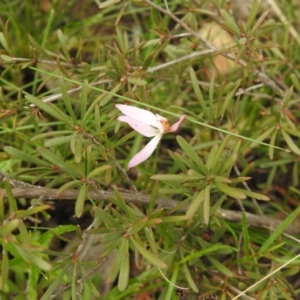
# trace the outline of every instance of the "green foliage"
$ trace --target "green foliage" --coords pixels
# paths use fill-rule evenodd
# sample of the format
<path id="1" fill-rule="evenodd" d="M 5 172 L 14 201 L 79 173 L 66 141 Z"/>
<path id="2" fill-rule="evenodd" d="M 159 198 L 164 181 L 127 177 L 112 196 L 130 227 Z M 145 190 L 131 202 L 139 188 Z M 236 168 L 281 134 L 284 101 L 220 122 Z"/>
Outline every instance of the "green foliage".
<path id="1" fill-rule="evenodd" d="M 300 79 L 297 71 L 300 40 L 295 28 L 299 17 L 297 0 L 283 2 L 269 9 L 259 0 L 253 1 L 245 16 L 238 6 L 228 7 L 226 1 L 174 2 L 128 1 L 13 1 L 5 1 L 0 6 L 0 144 L 0 242 L 2 250 L 0 260 L 0 290 L 2 299 L 132 299 L 142 297 L 174 300 L 182 292 L 187 299 L 205 299 L 216 295 L 221 299 L 239 299 L 245 294 L 252 299 L 295 299 L 299 294 L 294 277 L 298 272 L 299 228 L 299 109 Z M 114 106 L 121 103 L 141 107 L 168 118 L 170 125 L 183 114 L 187 116 L 177 134 L 165 134 L 159 146 L 150 158 L 132 170 L 126 171 L 127 162 L 147 143 L 145 138 L 117 120 L 120 113 Z"/>

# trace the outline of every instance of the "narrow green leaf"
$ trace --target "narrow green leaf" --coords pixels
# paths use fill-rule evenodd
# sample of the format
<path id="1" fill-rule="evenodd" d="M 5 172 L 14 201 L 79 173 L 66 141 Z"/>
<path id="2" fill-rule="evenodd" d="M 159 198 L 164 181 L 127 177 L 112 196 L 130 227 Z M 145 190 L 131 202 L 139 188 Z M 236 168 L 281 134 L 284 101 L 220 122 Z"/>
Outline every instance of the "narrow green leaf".
<path id="1" fill-rule="evenodd" d="M 233 18 L 226 10 L 222 9 L 221 8 L 220 13 L 224 21 L 224 25 L 233 33 L 238 37 L 240 37 L 241 33 L 240 34 L 240 29 L 236 23 Z"/>
<path id="2" fill-rule="evenodd" d="M 139 78 L 129 77 L 127 80 L 128 82 L 137 86 L 145 86 L 147 84 L 146 80 Z"/>
<path id="3" fill-rule="evenodd" d="M 205 186 L 204 192 L 203 209 L 203 218 L 204 224 L 208 226 L 209 222 L 210 212 L 210 186 L 209 184 Z"/>
<path id="4" fill-rule="evenodd" d="M 95 169 L 91 172 L 88 174 L 87 179 L 95 178 L 96 177 L 103 173 L 112 168 L 110 165 L 104 165 Z"/>
<path id="5" fill-rule="evenodd" d="M 174 296 L 174 291 L 176 282 L 178 277 L 179 270 L 179 266 L 177 265 L 175 265 L 172 271 L 172 276 L 168 285 L 167 291 L 164 297 L 164 300 L 170 300 L 174 299 L 173 294 Z"/>
<path id="6" fill-rule="evenodd" d="M 291 86 L 287 91 L 285 96 L 284 99 L 282 106 L 282 110 L 284 110 L 288 105 L 290 101 L 294 91 L 294 86 Z"/>
<path id="7" fill-rule="evenodd" d="M 200 206 L 204 199 L 204 190 L 202 190 L 196 194 L 193 199 L 185 215 L 190 219 L 192 219 L 195 214 L 196 214 L 199 209 Z"/>
<path id="8" fill-rule="evenodd" d="M 105 249 L 101 252 L 101 256 L 104 257 L 110 255 L 110 254 L 115 255 L 116 250 L 120 247 L 123 237 L 122 237 L 114 240 L 110 243 L 106 245 Z M 118 273 L 117 273 L 114 278 L 115 279 Z M 107 281 L 108 283 L 109 281 L 109 277 Z M 116 271 L 118 272 L 118 270 Z"/>
<path id="9" fill-rule="evenodd" d="M 200 88 L 198 82 L 196 75 L 192 67 L 190 67 L 190 75 L 192 83 L 192 85 L 198 100 L 201 107 L 204 113 L 207 118 L 210 118 L 209 110 L 208 109 L 205 102 Z"/>
<path id="10" fill-rule="evenodd" d="M 72 105 L 70 99 L 69 94 L 68 94 L 66 86 L 64 77 L 62 76 L 61 75 L 60 84 L 62 96 L 62 98 L 64 102 L 66 108 L 69 114 L 72 119 L 73 123 L 74 121 L 75 123 L 76 119 Z"/>
<path id="11" fill-rule="evenodd" d="M 102 209 L 98 207 L 94 209 L 95 214 L 99 217 L 99 219 L 103 221 L 108 228 L 113 228 L 116 230 L 124 230 L 124 228 L 114 219 L 110 213 L 110 212 L 105 211 Z"/>
<path id="12" fill-rule="evenodd" d="M 78 224 L 76 227 L 76 235 L 79 240 L 82 240 L 83 233 L 81 228 Z"/>
<path id="13" fill-rule="evenodd" d="M 180 222 L 185 221 L 189 218 L 186 216 L 167 216 L 165 217 L 161 217 L 160 220 L 165 223 L 172 222 Z"/>
<path id="14" fill-rule="evenodd" d="M 273 48 L 272 50 L 274 50 L 274 48 L 281 48 L 282 47 L 278 44 L 273 42 L 269 42 L 265 43 L 257 44 L 251 46 L 252 51 L 255 50 L 268 49 Z"/>
<path id="15" fill-rule="evenodd" d="M 48 209 L 52 207 L 49 205 L 38 205 L 40 206 L 35 206 L 30 208 L 26 210 L 18 210 L 16 214 L 17 217 L 19 218 L 23 218 L 37 213 Z"/>
<path id="16" fill-rule="evenodd" d="M 72 188 L 80 186 L 82 182 L 81 180 L 74 180 L 70 181 L 62 185 L 61 185 L 57 191 L 57 195 L 58 195 L 65 191 L 69 189 L 73 189 Z"/>
<path id="17" fill-rule="evenodd" d="M 187 168 L 183 161 L 180 158 L 183 156 L 180 156 L 180 154 L 172 152 L 173 151 L 167 150 L 169 155 L 170 155 L 170 156 L 174 161 L 174 165 L 178 165 L 179 169 L 184 173 L 188 172 L 187 171 Z M 195 168 L 196 170 L 196 165 L 194 166 Z M 178 156 L 179 154 L 179 158 Z"/>
<path id="18" fill-rule="evenodd" d="M 282 119 L 281 124 L 282 125 L 281 128 L 283 128 L 287 133 L 289 129 L 295 131 L 296 133 L 297 131 L 296 136 L 299 136 L 299 132 L 300 133 L 294 122 L 295 121 L 292 121 L 290 117 L 285 113 L 283 113 L 283 117 L 286 122 L 287 124 L 284 123 Z M 288 130 L 285 129 L 288 128 Z M 277 128 L 279 127 L 278 125 Z M 294 135 L 293 133 L 292 135 Z"/>
<path id="19" fill-rule="evenodd" d="M 226 183 L 234 183 L 234 184 L 247 181 L 251 179 L 251 177 L 239 177 L 235 178 L 229 180 L 231 181 Z"/>
<path id="20" fill-rule="evenodd" d="M 49 139 L 46 140 L 44 144 L 44 147 L 49 147 L 62 145 L 66 143 L 69 143 L 71 141 L 71 137 L 70 135 L 68 136 L 62 136 L 56 137 Z"/>
<path id="21" fill-rule="evenodd" d="M 115 4 L 121 1 L 119 0 L 109 0 L 102 2 L 99 4 L 99 8 L 102 9 L 106 8 Z"/>
<path id="22" fill-rule="evenodd" d="M 217 163 L 219 163 L 222 159 L 223 155 L 224 157 L 224 152 L 226 152 L 225 149 L 231 137 L 231 135 L 227 134 L 223 139 L 221 143 L 222 144 L 219 144 L 218 150 L 215 156 L 216 162 Z"/>
<path id="23" fill-rule="evenodd" d="M 147 217 L 142 219 L 141 219 L 134 223 L 127 232 L 130 235 L 132 235 L 140 231 L 141 230 L 146 226 L 147 226 L 148 222 L 148 218 Z"/>
<path id="24" fill-rule="evenodd" d="M 67 46 L 63 32 L 59 29 L 57 31 L 57 36 L 59 40 L 61 48 L 62 51 L 64 55 L 68 61 L 71 61 L 71 59 Z"/>
<path id="25" fill-rule="evenodd" d="M 70 276 L 72 276 L 71 287 L 71 299 L 73 300 L 77 300 L 77 286 L 76 282 L 77 278 L 76 279 L 77 275 L 77 266 L 78 266 L 77 262 L 76 262 L 72 264 L 72 269 L 70 273 L 71 273 Z"/>
<path id="26" fill-rule="evenodd" d="M 27 34 L 27 36 L 29 44 L 30 44 L 35 48 L 39 50 L 40 54 L 42 54 L 44 57 L 53 59 L 53 57 L 48 54 L 46 50 L 42 47 L 41 46 L 30 34 Z"/>
<path id="27" fill-rule="evenodd" d="M 118 287 L 121 292 L 125 290 L 127 288 L 129 277 L 129 266 L 130 268 L 129 259 L 129 242 L 127 238 L 123 238 L 121 247 L 122 249 L 122 259 L 120 264 L 120 268 L 118 282 Z"/>
<path id="28" fill-rule="evenodd" d="M 40 299 L 41 300 L 47 300 L 51 299 L 51 297 L 55 291 L 56 290 L 58 289 L 59 285 L 63 282 L 63 278 L 69 271 L 71 264 L 67 264 L 60 272 L 58 272 L 57 276 L 54 277 L 54 280 L 47 289 L 46 291 Z"/>
<path id="29" fill-rule="evenodd" d="M 232 99 L 234 99 L 236 92 L 241 82 L 241 78 L 240 80 L 238 80 L 230 90 L 230 91 L 226 96 L 224 102 L 222 106 L 221 112 L 221 116 L 223 116 L 225 113 L 228 107 L 231 102 Z"/>
<path id="30" fill-rule="evenodd" d="M 11 187 L 9 180 L 4 180 L 4 185 L 7 195 L 8 202 L 9 208 L 9 215 L 12 215 L 17 211 L 18 207 L 16 200 L 13 195 Z"/>
<path id="31" fill-rule="evenodd" d="M 186 263 L 183 264 L 179 267 L 183 269 L 182 270 L 189 285 L 193 291 L 194 292 L 198 294 L 199 292 L 199 290 L 190 272 L 188 267 L 187 267 Z"/>
<path id="32" fill-rule="evenodd" d="M 27 262 L 36 266 L 41 270 L 46 271 L 50 271 L 52 268 L 51 264 L 47 262 L 31 251 L 34 249 L 23 248 L 16 244 L 14 244 L 15 247 L 18 252 L 23 259 Z"/>
<path id="33" fill-rule="evenodd" d="M 295 128 L 296 129 L 292 128 L 291 128 L 284 124 L 283 125 L 282 123 L 281 128 L 283 128 L 285 132 L 289 134 L 300 138 L 300 131 L 299 131 Z"/>
<path id="34" fill-rule="evenodd" d="M 258 145 L 257 142 L 258 141 L 263 141 L 267 138 L 269 138 L 274 130 L 276 130 L 276 128 L 272 126 L 266 130 L 263 130 L 262 134 L 261 134 L 257 137 L 255 137 L 255 142 L 251 143 L 250 146 L 250 147 L 254 147 Z"/>
<path id="35" fill-rule="evenodd" d="M 69 174 L 74 177 L 81 177 L 74 167 L 69 165 L 62 160 L 62 158 L 57 155 L 56 155 L 51 151 L 47 149 L 40 147 L 36 149 L 38 150 L 38 152 L 47 160 L 53 164 Z"/>
<path id="36" fill-rule="evenodd" d="M 274 231 L 264 243 L 259 250 L 259 253 L 262 253 L 266 251 L 272 246 L 275 241 L 294 220 L 298 215 L 300 212 L 300 206 L 298 206 L 298 208 L 288 215 Z"/>
<path id="37" fill-rule="evenodd" d="M 5 146 L 3 149 L 10 155 L 14 157 L 18 158 L 25 162 L 30 163 L 31 163 L 37 166 L 50 167 L 50 163 L 46 162 L 43 160 L 36 158 L 32 155 L 26 153 L 15 148 L 9 146 Z"/>
<path id="38" fill-rule="evenodd" d="M 12 62 L 13 61 L 12 57 L 11 57 L 7 55 L 1 54 L 0 57 L 0 59 L 4 61 L 5 62 Z"/>
<path id="39" fill-rule="evenodd" d="M 68 136 L 74 133 L 74 131 L 68 130 L 64 130 L 58 131 L 59 130 L 55 131 L 51 131 L 39 134 L 36 135 L 31 138 L 31 141 L 36 141 L 36 140 L 52 138 L 52 137 L 59 136 L 67 135 Z"/>
<path id="40" fill-rule="evenodd" d="M 4 209 L 4 200 L 2 196 L 0 196 L 0 224 L 3 224 L 4 222 L 5 219 L 6 221 L 7 207 L 6 202 L 5 205 L 5 212 Z M 8 180 L 3 180 L 6 181 Z"/>
<path id="41" fill-rule="evenodd" d="M 215 114 L 214 113 L 214 99 L 215 83 L 215 78 L 216 74 L 214 72 L 211 76 L 211 79 L 209 85 L 209 104 L 211 115 Z"/>
<path id="42" fill-rule="evenodd" d="M 243 213 L 242 218 L 242 223 L 243 241 L 243 247 L 245 255 L 246 256 L 248 256 L 250 252 L 249 250 L 250 244 L 250 239 L 248 229 L 247 218 L 245 213 Z"/>
<path id="43" fill-rule="evenodd" d="M 249 34 L 248 32 L 248 36 L 251 37 L 253 36 L 262 24 L 266 18 L 270 10 L 267 10 L 267 11 L 263 13 L 252 28 L 251 29 Z"/>
<path id="44" fill-rule="evenodd" d="M 234 276 L 232 272 L 227 268 L 225 267 L 224 263 L 222 263 L 217 260 L 211 256 L 209 256 L 208 259 L 212 264 L 219 272 L 224 274 L 227 277 L 232 277 Z"/>
<path id="45" fill-rule="evenodd" d="M 233 183 L 233 179 L 229 179 L 228 177 L 220 176 L 219 176 L 209 175 L 211 176 L 207 178 L 207 180 L 216 182 L 224 183 L 228 184 Z M 237 180 L 239 182 L 236 178 L 235 180 Z"/>
<path id="46" fill-rule="evenodd" d="M 119 273 L 124 254 L 126 250 L 126 242 L 124 241 L 125 239 L 123 236 L 122 238 L 114 240 L 116 241 L 120 241 L 119 248 L 118 250 L 112 266 L 111 270 L 107 279 L 107 282 L 114 282 L 117 277 L 118 273 Z M 128 239 L 126 237 L 127 241 Z M 123 275 L 124 277 L 124 274 Z"/>
<path id="47" fill-rule="evenodd" d="M 232 154 L 234 155 L 231 155 L 221 164 L 220 165 L 219 173 L 224 175 L 224 176 L 228 175 L 229 176 L 233 166 L 234 166 L 234 162 L 235 163 L 238 156 L 237 154 Z M 227 172 L 226 173 L 226 174 L 223 173 Z"/>
<path id="48" fill-rule="evenodd" d="M 290 75 L 290 80 L 291 78 L 292 82 L 296 89 L 299 94 L 300 92 L 300 82 L 298 76 L 297 77 L 294 73 Z"/>
<path id="49" fill-rule="evenodd" d="M 8 254 L 5 248 L 5 245 L 2 245 L 1 262 L 1 268 L 0 285 L 0 290 L 3 291 L 4 291 L 5 285 L 7 285 L 9 278 L 8 280 L 9 272 L 9 261 Z"/>
<path id="50" fill-rule="evenodd" d="M 149 55 L 146 58 L 143 63 L 142 70 L 146 71 L 150 66 L 152 62 L 156 55 L 156 53 L 151 51 Z"/>
<path id="51" fill-rule="evenodd" d="M 75 215 L 77 218 L 81 217 L 82 214 L 84 209 L 84 204 L 87 197 L 88 190 L 88 186 L 87 184 L 83 184 L 81 188 L 78 196 L 76 201 L 75 208 Z"/>
<path id="52" fill-rule="evenodd" d="M 84 80 L 81 92 L 80 102 L 81 112 L 81 120 L 83 119 L 85 115 L 87 110 L 88 96 L 88 87 L 89 85 L 87 80 Z M 82 124 L 82 127 L 86 126 L 84 125 L 86 124 Z"/>
<path id="53" fill-rule="evenodd" d="M 247 34 L 250 28 L 251 28 L 256 17 L 259 11 L 261 4 L 261 0 L 256 0 L 252 5 L 246 24 L 246 30 Z"/>
<path id="54" fill-rule="evenodd" d="M 1 226 L 0 227 L 0 235 L 5 235 L 10 233 L 16 229 L 18 228 L 20 221 L 19 219 L 16 219 L 9 221 L 3 225 Z"/>
<path id="55" fill-rule="evenodd" d="M 178 182 L 182 182 L 198 180 L 206 178 L 204 176 L 199 174 L 199 176 L 192 176 L 180 174 L 176 175 L 177 174 L 158 174 L 150 177 L 151 179 L 156 180 L 165 181 Z"/>
<path id="56" fill-rule="evenodd" d="M 115 25 L 117 28 L 119 24 L 119 23 L 123 16 L 128 4 L 127 0 L 120 10 L 116 18 Z"/>
<path id="57" fill-rule="evenodd" d="M 100 240 L 101 240 L 101 243 L 106 244 L 121 238 L 123 237 L 125 231 L 123 228 L 122 230 L 118 230 L 114 231 L 110 230 L 110 232 L 106 234 L 103 235 Z"/>
<path id="58" fill-rule="evenodd" d="M 175 160 L 177 163 L 177 161 L 181 162 L 179 163 L 181 170 L 185 173 L 189 172 L 188 171 L 187 167 L 188 168 L 195 171 L 195 172 L 200 170 L 199 169 L 197 165 L 190 159 L 181 154 L 177 153 L 174 153 Z"/>
<path id="59" fill-rule="evenodd" d="M 181 259 L 179 263 L 185 263 L 208 254 L 221 251 L 221 252 L 225 251 L 223 252 L 231 253 L 232 251 L 236 251 L 236 249 L 232 247 L 226 245 L 220 244 L 216 244 L 218 245 L 215 245 L 207 247 L 206 248 L 199 251 L 197 251 L 188 255 L 182 259 Z"/>
<path id="60" fill-rule="evenodd" d="M 258 200 L 269 201 L 270 199 L 270 198 L 264 195 L 250 191 L 249 190 L 239 189 L 238 188 L 236 189 L 240 191 L 244 194 L 249 197 L 254 198 Z"/>
<path id="61" fill-rule="evenodd" d="M 300 151 L 299 147 L 295 144 L 291 137 L 286 132 L 282 127 L 281 129 L 281 133 L 286 142 L 289 147 L 295 154 L 300 155 Z"/>
<path id="62" fill-rule="evenodd" d="M 235 199 L 245 199 L 246 197 L 244 193 L 239 190 L 238 190 L 235 188 L 229 187 L 229 186 L 218 181 L 215 181 L 216 187 L 221 191 L 231 197 Z"/>
<path id="63" fill-rule="evenodd" d="M 166 195 L 171 194 L 175 195 L 176 194 L 182 194 L 180 195 L 187 193 L 185 194 L 189 194 L 193 191 L 189 188 L 185 188 L 181 186 L 182 187 L 175 188 L 177 187 L 173 188 L 175 187 L 169 188 L 160 188 L 160 194 L 164 194 Z"/>
<path id="64" fill-rule="evenodd" d="M 209 171 L 215 166 L 218 161 L 216 159 L 216 155 L 218 151 L 218 146 L 216 143 L 211 149 L 209 154 L 205 165 L 208 171 Z"/>
<path id="65" fill-rule="evenodd" d="M 61 121 L 70 125 L 72 124 L 67 116 L 59 109 L 54 105 L 50 103 L 45 103 L 41 100 L 37 98 L 30 95 L 25 95 L 25 97 L 28 101 L 55 118 Z"/>
<path id="66" fill-rule="evenodd" d="M 75 144 L 75 148 L 74 157 L 75 162 L 79 164 L 82 160 L 83 152 L 82 147 L 84 138 L 83 137 L 80 133 L 77 137 Z M 73 141 L 73 137 L 75 136 L 72 136 L 71 139 L 71 144 Z"/>
<path id="67" fill-rule="evenodd" d="M 137 219 L 135 214 L 133 214 L 129 206 L 127 205 L 122 196 L 119 192 L 117 187 L 115 184 L 114 189 L 115 197 L 113 198 L 112 196 L 111 201 L 124 211 L 125 215 L 133 221 Z"/>
<path id="68" fill-rule="evenodd" d="M 12 53 L 11 49 L 10 49 L 5 37 L 3 33 L 1 31 L 0 33 L 0 42 L 4 49 L 6 50 L 8 54 L 11 54 Z"/>
<path id="69" fill-rule="evenodd" d="M 199 168 L 203 174 L 207 174 L 208 172 L 205 166 L 200 158 L 197 154 L 185 139 L 180 136 L 177 136 L 176 138 L 178 143 L 186 155 L 193 160 L 193 161 Z"/>
<path id="70" fill-rule="evenodd" d="M 145 247 L 138 242 L 135 238 L 131 236 L 130 239 L 137 251 L 148 261 L 152 264 L 162 269 L 167 267 L 167 265 L 160 259 L 155 255 L 147 250 L 146 249 Z"/>
<path id="71" fill-rule="evenodd" d="M 108 103 L 121 88 L 123 87 L 124 83 L 119 83 L 108 93 L 102 93 L 100 99 L 97 99 L 97 103 L 99 102 L 100 103 L 100 107 L 102 107 Z M 95 102 L 96 104 L 96 101 L 94 101 Z"/>
<path id="72" fill-rule="evenodd" d="M 82 135 L 78 132 L 76 131 L 74 132 L 73 133 L 71 137 L 70 143 L 70 147 L 73 154 L 77 153 L 76 152 L 76 147 L 77 139 Z"/>
<path id="73" fill-rule="evenodd" d="M 25 226 L 24 222 L 20 222 L 19 225 L 20 238 L 22 245 L 22 247 L 26 246 L 30 247 L 31 243 L 31 239 L 28 231 L 26 226 Z M 34 250 L 38 251 L 42 250 L 37 248 Z"/>
<path id="74" fill-rule="evenodd" d="M 87 287 L 92 294 L 95 298 L 90 298 L 93 299 L 100 299 L 101 297 L 100 293 L 99 292 L 92 281 L 91 282 L 92 277 L 91 279 L 87 277 L 87 279 L 86 277 L 84 281 L 85 283 L 86 285 L 87 283 Z M 98 285 L 96 282 L 95 284 L 98 286 Z M 85 268 L 83 267 L 82 267 L 83 269 Z"/>

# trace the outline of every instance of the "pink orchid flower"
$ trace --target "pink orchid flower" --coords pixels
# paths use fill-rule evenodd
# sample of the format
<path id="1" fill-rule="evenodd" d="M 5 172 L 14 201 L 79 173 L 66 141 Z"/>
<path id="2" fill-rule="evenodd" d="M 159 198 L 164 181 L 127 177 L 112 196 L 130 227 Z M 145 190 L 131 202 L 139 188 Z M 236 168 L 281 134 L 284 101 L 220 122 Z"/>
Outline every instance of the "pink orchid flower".
<path id="1" fill-rule="evenodd" d="M 180 126 L 184 120 L 186 116 L 185 115 L 181 116 L 179 120 L 174 125 L 170 126 L 167 119 L 157 114 L 154 114 L 147 110 L 141 109 L 133 106 L 117 104 L 116 106 L 125 116 L 119 116 L 118 120 L 126 123 L 130 126 L 135 130 L 144 136 L 149 137 L 153 137 L 153 139 L 139 152 L 129 161 L 128 165 L 128 169 L 129 169 L 147 160 L 154 151 L 163 135 L 163 134 L 176 131 Z"/>

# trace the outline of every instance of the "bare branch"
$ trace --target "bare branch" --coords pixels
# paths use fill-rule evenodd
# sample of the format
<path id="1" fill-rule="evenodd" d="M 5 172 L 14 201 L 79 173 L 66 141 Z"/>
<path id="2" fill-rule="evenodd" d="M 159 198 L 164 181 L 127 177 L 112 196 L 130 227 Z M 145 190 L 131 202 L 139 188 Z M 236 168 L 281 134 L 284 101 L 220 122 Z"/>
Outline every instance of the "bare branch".
<path id="1" fill-rule="evenodd" d="M 67 190 L 59 194 L 57 189 L 39 188 L 34 188 L 30 187 L 28 188 L 16 188 L 12 189 L 12 193 L 15 198 L 21 198 L 34 199 L 36 198 L 46 200 L 76 200 L 80 190 Z M 246 215 L 247 221 L 250 226 L 274 230 L 280 225 L 281 221 L 263 216 L 259 216 L 249 213 L 245 213 Z M 150 204 L 150 197 L 147 195 L 135 192 L 130 192 L 123 189 L 119 189 L 121 195 L 126 203 L 143 204 Z M 168 209 L 173 209 L 178 206 L 178 211 L 184 212 L 188 209 L 188 205 L 179 205 L 182 203 L 176 200 L 161 198 L 157 198 L 156 201 L 157 207 Z M 229 221 L 240 222 L 243 217 L 243 213 L 238 211 L 234 211 L 223 209 L 219 209 L 216 214 L 221 218 Z M 110 201 L 110 199 L 115 197 L 115 193 L 113 191 L 97 190 L 89 191 L 88 197 L 90 197 L 95 201 Z M 299 226 L 291 225 L 285 229 L 285 233 L 293 235 L 298 234 L 300 230 Z M 8 195 L 5 189 L 0 189 L 0 197 L 7 199 Z"/>
<path id="2" fill-rule="evenodd" d="M 233 61 L 236 61 L 236 56 L 230 53 L 223 53 L 218 50 L 215 46 L 206 39 L 202 37 L 202 35 L 192 29 L 178 18 L 171 12 L 165 9 L 154 3 L 150 0 L 144 0 L 144 2 L 171 18 L 187 31 L 189 33 L 193 36 L 200 40 L 206 48 L 212 50 L 213 53 L 222 55 L 227 58 Z M 270 87 L 278 94 L 282 96 L 284 96 L 284 91 L 283 91 L 277 86 L 275 82 L 264 73 L 254 68 L 253 67 L 253 72 L 259 79 L 261 81 L 265 84 Z M 247 67 L 247 62 L 241 59 L 240 58 L 237 62 L 237 63 L 244 67 Z"/>

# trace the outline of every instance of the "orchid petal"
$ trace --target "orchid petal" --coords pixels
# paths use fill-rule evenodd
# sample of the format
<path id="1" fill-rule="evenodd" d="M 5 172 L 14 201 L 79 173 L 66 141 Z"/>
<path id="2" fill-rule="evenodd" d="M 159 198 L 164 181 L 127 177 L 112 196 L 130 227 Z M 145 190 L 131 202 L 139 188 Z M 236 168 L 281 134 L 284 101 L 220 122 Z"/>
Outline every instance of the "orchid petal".
<path id="1" fill-rule="evenodd" d="M 157 134 L 147 145 L 130 160 L 128 164 L 128 169 L 129 169 L 143 162 L 149 158 L 154 151 L 158 144 L 162 136 L 162 134 Z"/>
<path id="2" fill-rule="evenodd" d="M 172 125 L 169 130 L 168 132 L 173 132 L 177 130 L 178 130 L 178 129 L 181 125 L 184 120 L 185 120 L 186 116 L 184 115 L 180 117 L 179 121 Z"/>
<path id="3" fill-rule="evenodd" d="M 142 122 L 127 116 L 119 116 L 118 119 L 119 121 L 124 122 L 126 123 L 136 131 L 143 135 L 144 136 L 148 137 L 152 137 L 158 134 L 159 132 L 159 130 L 158 129 L 146 124 Z"/>
<path id="4" fill-rule="evenodd" d="M 138 108 L 133 106 L 118 104 L 115 106 L 126 116 L 139 121 L 155 127 L 156 128 L 158 128 L 162 133 L 163 131 L 163 127 L 155 115 L 151 112 L 147 110 Z"/>

